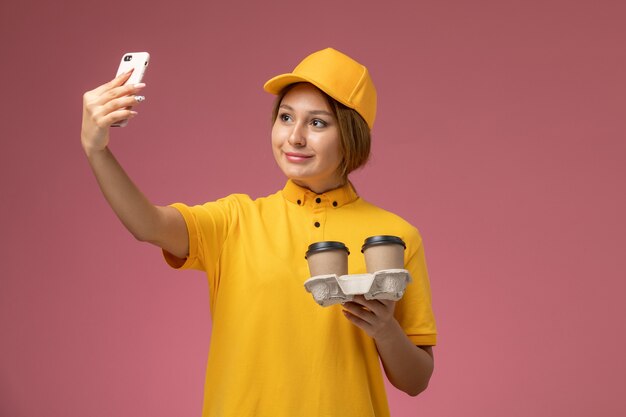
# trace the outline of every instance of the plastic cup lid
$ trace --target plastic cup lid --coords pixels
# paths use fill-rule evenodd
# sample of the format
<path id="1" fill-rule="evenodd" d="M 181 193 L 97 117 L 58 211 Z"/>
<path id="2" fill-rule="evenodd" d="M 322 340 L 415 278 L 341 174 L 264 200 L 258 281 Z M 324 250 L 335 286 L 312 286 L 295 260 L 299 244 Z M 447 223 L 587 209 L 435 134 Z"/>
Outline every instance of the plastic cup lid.
<path id="1" fill-rule="evenodd" d="M 345 250 L 348 254 L 350 254 L 349 250 L 344 243 L 335 241 L 323 241 L 321 242 L 317 242 L 310 245 L 309 246 L 305 256 L 305 259 L 312 254 L 324 251 L 337 250 Z"/>
<path id="2" fill-rule="evenodd" d="M 403 246 L 406 250 L 406 245 L 404 241 L 400 238 L 396 236 L 386 235 L 380 235 L 376 236 L 373 236 L 366 239 L 362 247 L 361 252 L 368 248 L 372 246 L 378 245 L 397 244 Z"/>

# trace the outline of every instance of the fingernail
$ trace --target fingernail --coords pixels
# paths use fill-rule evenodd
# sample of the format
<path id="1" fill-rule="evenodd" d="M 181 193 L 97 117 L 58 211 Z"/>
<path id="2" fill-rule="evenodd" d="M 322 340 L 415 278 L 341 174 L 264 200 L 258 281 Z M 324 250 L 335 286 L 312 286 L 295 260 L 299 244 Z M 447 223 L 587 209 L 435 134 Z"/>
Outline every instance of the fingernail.
<path id="1" fill-rule="evenodd" d="M 134 111 L 130 111 L 130 115 L 131 117 L 135 117 L 138 113 L 139 112 Z"/>
<path id="2" fill-rule="evenodd" d="M 144 83 L 137 83 L 139 84 L 135 84 L 134 87 L 140 89 L 138 88 L 142 88 L 146 86 L 146 84 Z"/>
<path id="3" fill-rule="evenodd" d="M 137 96 L 134 97 L 137 102 L 142 102 L 146 99 L 145 98 L 144 96 L 139 96 L 141 95 Z"/>

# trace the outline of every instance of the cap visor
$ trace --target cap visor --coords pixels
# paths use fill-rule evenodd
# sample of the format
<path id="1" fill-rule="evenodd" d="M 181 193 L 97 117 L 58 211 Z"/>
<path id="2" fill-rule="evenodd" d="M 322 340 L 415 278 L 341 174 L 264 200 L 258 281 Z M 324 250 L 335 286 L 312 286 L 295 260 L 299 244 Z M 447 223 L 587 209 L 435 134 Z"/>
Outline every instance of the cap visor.
<path id="1" fill-rule="evenodd" d="M 278 94 L 288 85 L 300 82 L 307 82 L 315 84 L 312 81 L 300 76 L 289 73 L 290 74 L 284 74 L 274 77 L 268 81 L 264 85 L 264 90 L 272 94 Z"/>

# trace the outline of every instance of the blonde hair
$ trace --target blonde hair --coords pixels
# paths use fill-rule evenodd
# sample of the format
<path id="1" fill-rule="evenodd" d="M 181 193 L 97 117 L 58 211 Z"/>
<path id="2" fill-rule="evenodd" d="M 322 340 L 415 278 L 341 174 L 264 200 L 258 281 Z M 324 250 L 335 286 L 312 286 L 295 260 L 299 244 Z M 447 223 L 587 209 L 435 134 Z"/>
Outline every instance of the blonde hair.
<path id="1" fill-rule="evenodd" d="M 341 149 L 343 157 L 338 169 L 340 175 L 343 179 L 347 179 L 348 174 L 365 165 L 369 159 L 371 147 L 371 132 L 369 127 L 361 115 L 356 111 L 337 101 L 322 91 L 318 89 L 325 97 L 337 121 L 340 134 Z M 279 93 L 275 101 L 272 113 L 272 123 L 274 123 L 279 113 L 279 108 L 285 95 L 298 83 L 294 83 L 287 86 Z"/>

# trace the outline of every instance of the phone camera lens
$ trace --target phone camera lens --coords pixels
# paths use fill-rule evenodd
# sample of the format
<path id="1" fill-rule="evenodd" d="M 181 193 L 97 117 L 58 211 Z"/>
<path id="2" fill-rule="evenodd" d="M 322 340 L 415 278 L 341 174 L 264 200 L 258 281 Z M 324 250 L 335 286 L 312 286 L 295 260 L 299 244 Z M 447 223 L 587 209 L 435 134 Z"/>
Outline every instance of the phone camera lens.
<path id="1" fill-rule="evenodd" d="M 132 55 L 128 55 L 124 57 L 124 61 L 129 62 L 127 61 L 131 61 L 132 57 Z"/>

